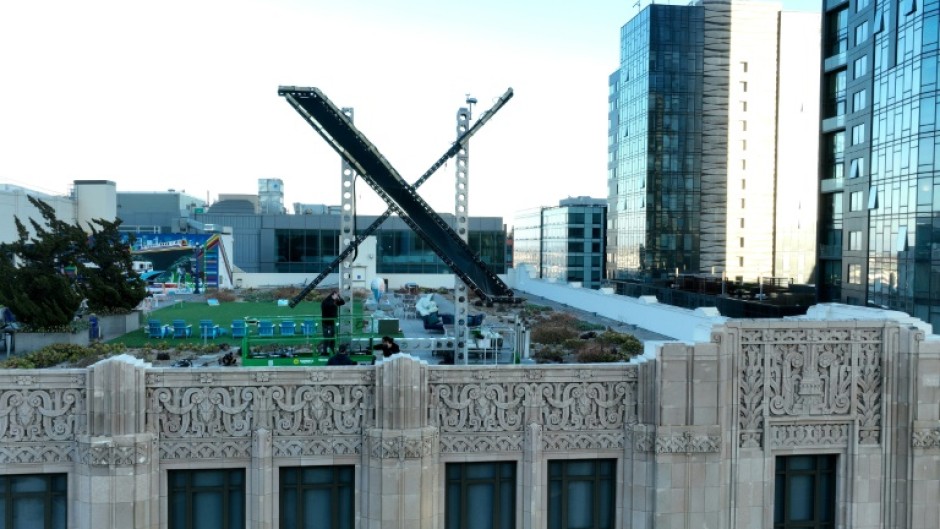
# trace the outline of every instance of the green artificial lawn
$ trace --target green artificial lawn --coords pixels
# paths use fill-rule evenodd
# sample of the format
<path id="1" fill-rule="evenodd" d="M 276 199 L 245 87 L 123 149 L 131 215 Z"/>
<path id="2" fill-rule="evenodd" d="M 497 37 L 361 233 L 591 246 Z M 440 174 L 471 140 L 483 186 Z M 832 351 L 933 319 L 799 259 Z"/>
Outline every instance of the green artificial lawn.
<path id="1" fill-rule="evenodd" d="M 205 302 L 193 302 L 167 301 L 155 310 L 146 315 L 141 323 L 142 328 L 107 341 L 107 343 L 122 344 L 129 348 L 139 348 L 153 343 L 165 342 L 176 345 L 193 344 L 202 344 L 207 342 L 199 337 L 199 321 L 207 318 L 224 329 L 224 335 L 207 343 L 241 345 L 241 340 L 231 338 L 231 325 L 233 320 L 243 320 L 247 317 L 273 321 L 276 327 L 281 320 L 293 320 L 297 326 L 297 333 L 300 334 L 300 323 L 306 319 L 320 320 L 320 307 L 318 302 L 303 302 L 295 308 L 277 306 L 277 302 L 224 302 L 216 306 L 210 306 Z M 192 326 L 192 334 L 191 338 L 175 339 L 171 337 L 161 339 L 148 337 L 148 320 L 157 320 L 162 324 L 172 325 L 173 320 L 182 319 Z M 354 317 L 361 317 L 362 311 L 361 302 L 355 302 L 353 306 Z"/>

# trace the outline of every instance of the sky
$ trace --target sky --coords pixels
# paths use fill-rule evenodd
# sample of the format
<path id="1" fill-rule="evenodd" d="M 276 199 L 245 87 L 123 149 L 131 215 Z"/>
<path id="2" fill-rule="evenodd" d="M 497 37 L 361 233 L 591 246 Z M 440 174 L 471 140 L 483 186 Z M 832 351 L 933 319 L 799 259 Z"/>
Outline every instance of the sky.
<path id="1" fill-rule="evenodd" d="M 469 96 L 479 101 L 471 108 L 475 119 L 511 86 L 515 97 L 475 135 L 470 144 L 468 212 L 473 216 L 500 216 L 511 226 L 516 211 L 555 204 L 568 196 L 606 197 L 608 77 L 619 64 L 619 30 L 638 10 L 635 0 L 226 0 L 165 0 L 157 3 L 132 0 L 0 1 L 0 181 L 52 194 L 66 194 L 73 180 L 112 180 L 120 191 L 161 191 L 172 189 L 215 202 L 220 194 L 257 194 L 259 178 L 278 178 L 284 181 L 285 204 L 339 204 L 341 159 L 277 93 L 279 85 L 319 87 L 337 106 L 355 108 L 355 124 L 409 183 L 415 181 L 449 148 L 456 136 L 456 115 Z M 420 188 L 419 194 L 438 212 L 454 212 L 455 165 L 452 161 Z M 387 206 L 361 182 L 357 186 L 357 209 L 360 214 L 381 213 Z M 819 11 L 820 0 L 787 0 L 786 8 Z"/>

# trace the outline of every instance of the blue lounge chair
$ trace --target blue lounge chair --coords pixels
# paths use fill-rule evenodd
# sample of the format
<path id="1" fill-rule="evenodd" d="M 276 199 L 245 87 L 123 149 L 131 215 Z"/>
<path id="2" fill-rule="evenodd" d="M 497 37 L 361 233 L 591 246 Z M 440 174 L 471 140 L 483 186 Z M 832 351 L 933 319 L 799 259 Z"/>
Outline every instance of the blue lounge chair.
<path id="1" fill-rule="evenodd" d="M 295 334 L 296 326 L 294 321 L 281 321 L 280 324 L 280 334 L 283 336 L 294 336 Z"/>
<path id="2" fill-rule="evenodd" d="M 233 320 L 231 327 L 231 334 L 233 338 L 244 338 L 246 334 L 247 328 L 245 320 Z"/>
<path id="3" fill-rule="evenodd" d="M 221 335 L 221 331 L 219 325 L 214 324 L 212 320 L 200 320 L 199 326 L 200 328 L 200 338 L 205 339 L 214 339 Z"/>
<path id="4" fill-rule="evenodd" d="M 303 336 L 308 337 L 312 336 L 316 334 L 316 323 L 312 320 L 304 320 L 301 324 L 300 329 Z"/>
<path id="5" fill-rule="evenodd" d="M 148 338 L 162 339 L 166 337 L 170 333 L 170 329 L 169 325 L 164 325 L 158 320 L 148 320 Z"/>
<path id="6" fill-rule="evenodd" d="M 259 321 L 258 328 L 258 335 L 264 337 L 274 337 L 274 327 L 273 322 L 267 320 Z"/>
<path id="7" fill-rule="evenodd" d="M 174 339 L 189 338 L 192 333 L 192 325 L 187 324 L 184 320 L 173 320 L 173 328 L 172 330 Z"/>

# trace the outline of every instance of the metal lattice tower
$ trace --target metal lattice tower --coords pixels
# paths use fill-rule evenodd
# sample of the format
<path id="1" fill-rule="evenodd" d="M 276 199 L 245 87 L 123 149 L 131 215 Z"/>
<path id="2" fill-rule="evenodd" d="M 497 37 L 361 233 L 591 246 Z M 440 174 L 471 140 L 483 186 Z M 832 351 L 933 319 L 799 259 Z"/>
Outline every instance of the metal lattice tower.
<path id="1" fill-rule="evenodd" d="M 341 168 L 341 213 L 339 243 L 338 248 L 345 248 L 350 246 L 355 236 L 356 199 L 355 194 L 355 182 L 357 174 L 351 164 L 343 157 Z M 341 262 L 339 272 L 339 286 L 340 294 L 346 303 L 340 307 L 339 333 L 352 333 L 353 309 L 352 266 L 356 256 L 356 251 L 346 256 Z M 350 107 L 344 107 L 340 110 L 351 124 L 354 120 L 354 109 Z"/>
<path id="2" fill-rule="evenodd" d="M 456 156 L 455 205 L 455 230 L 464 243 L 468 242 L 468 228 L 469 224 L 468 201 L 469 141 L 465 141 Z M 455 274 L 454 303 L 455 310 L 454 327 L 456 337 L 455 352 L 455 360 L 468 364 L 468 330 L 467 323 L 469 302 L 468 298 L 469 290 L 466 284 L 459 276 Z M 457 137 L 460 138 L 469 128 L 471 117 L 471 111 L 469 107 L 461 107 L 457 113 Z M 475 101 L 468 97 L 467 101 L 468 105 Z"/>

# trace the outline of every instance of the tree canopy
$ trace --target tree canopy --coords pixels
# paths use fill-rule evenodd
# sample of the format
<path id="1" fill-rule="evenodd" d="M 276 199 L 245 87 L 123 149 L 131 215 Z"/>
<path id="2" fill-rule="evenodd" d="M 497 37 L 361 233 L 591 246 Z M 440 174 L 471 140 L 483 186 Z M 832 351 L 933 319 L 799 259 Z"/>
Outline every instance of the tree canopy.
<path id="1" fill-rule="evenodd" d="M 51 329 L 65 326 L 72 322 L 83 301 L 87 300 L 89 310 L 102 313 L 125 312 L 137 306 L 146 296 L 146 286 L 133 269 L 130 245 L 133 241 L 123 241 L 119 228 L 121 222 L 95 219 L 90 222 L 90 233 L 85 232 L 78 224 L 70 224 L 57 218 L 54 209 L 42 200 L 28 195 L 29 200 L 39 211 L 43 222 L 28 218 L 33 234 L 18 217 L 14 218 L 17 230 L 17 241 L 0 244 L 0 274 L 5 280 L 0 282 L 0 303 L 10 308 L 22 324 L 35 329 Z"/>

